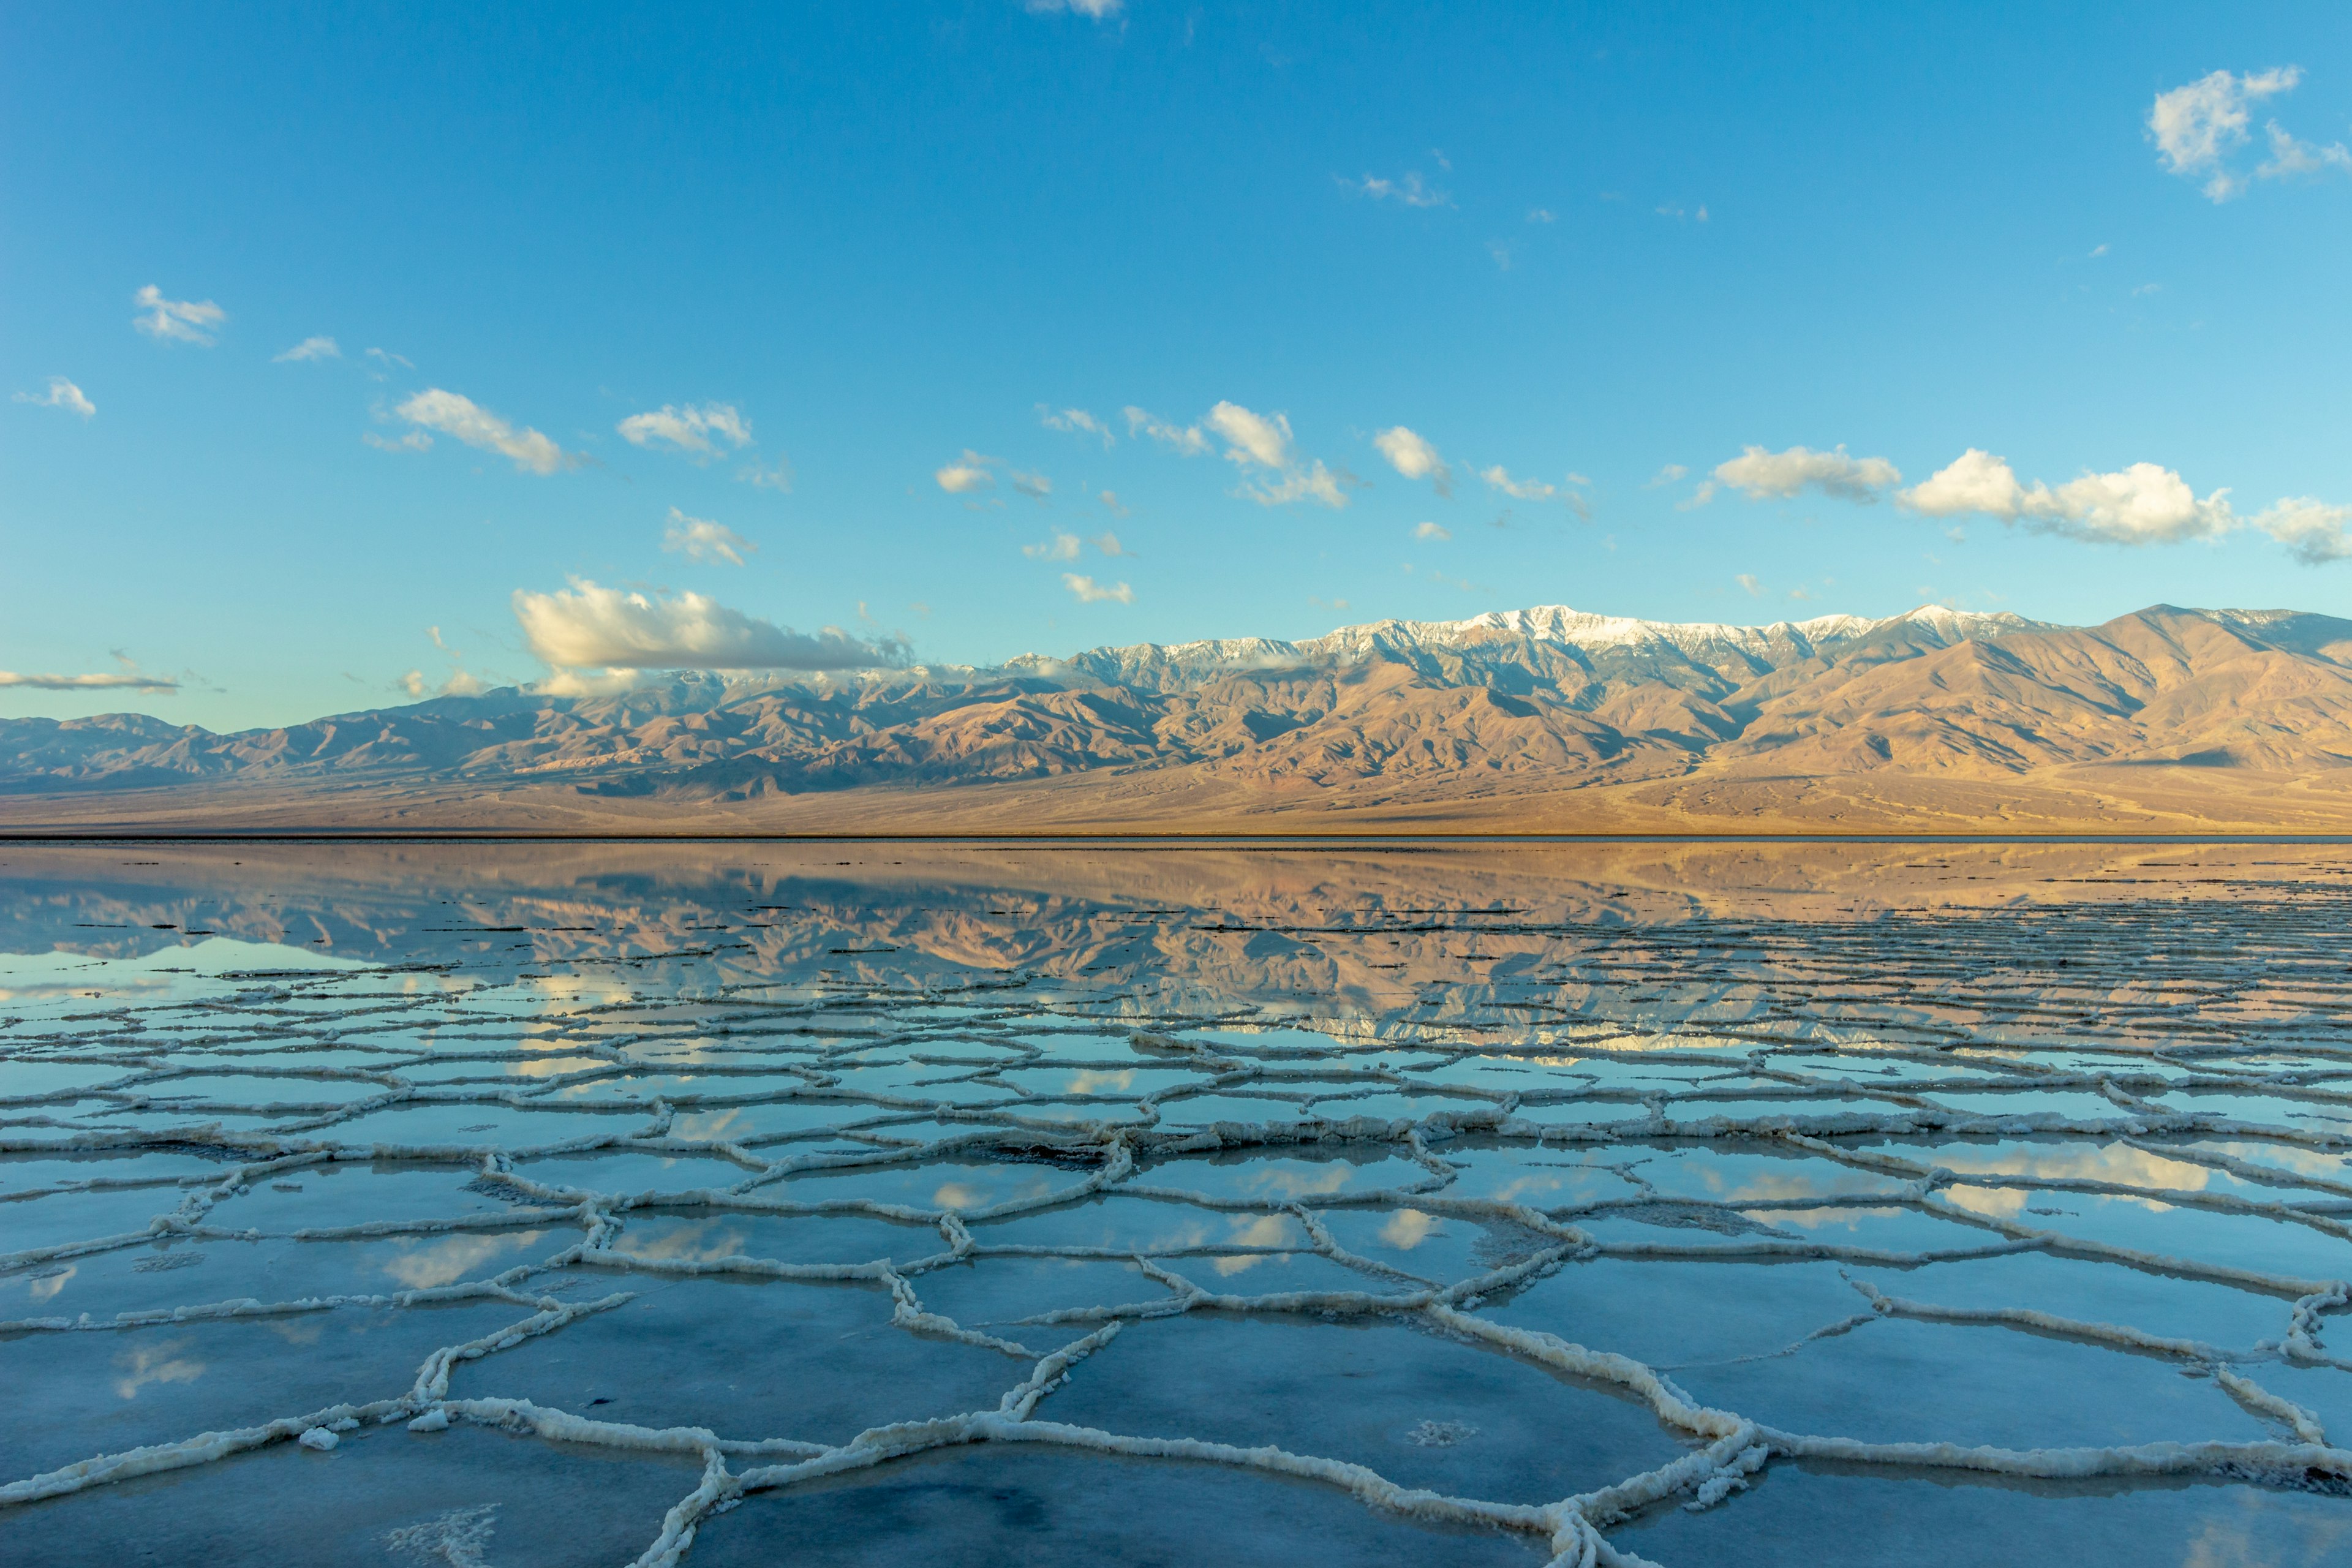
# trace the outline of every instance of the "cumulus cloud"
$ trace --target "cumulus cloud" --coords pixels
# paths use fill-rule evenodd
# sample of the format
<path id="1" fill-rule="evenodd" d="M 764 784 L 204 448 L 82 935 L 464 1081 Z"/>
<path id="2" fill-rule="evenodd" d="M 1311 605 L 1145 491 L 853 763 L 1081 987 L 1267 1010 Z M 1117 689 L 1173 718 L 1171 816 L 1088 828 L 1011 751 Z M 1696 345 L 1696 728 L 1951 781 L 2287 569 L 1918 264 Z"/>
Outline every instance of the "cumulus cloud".
<path id="1" fill-rule="evenodd" d="M 1081 541 L 1076 534 L 1057 531 L 1049 541 L 1022 546 L 1022 552 L 1027 557 L 1050 561 L 1075 561 L 1081 553 Z"/>
<path id="2" fill-rule="evenodd" d="M 1051 479 L 1041 473 L 1012 470 L 1008 476 L 1013 488 L 1021 494 L 1041 500 L 1049 498 L 1053 488 Z"/>
<path id="3" fill-rule="evenodd" d="M 2288 547 L 2291 555 L 2305 564 L 2318 564 L 2352 557 L 2352 506 L 2330 505 L 2310 497 L 2284 499 L 2248 520 L 2251 524 Z"/>
<path id="4" fill-rule="evenodd" d="M 273 357 L 273 363 L 303 362 L 341 358 L 341 353 L 336 340 L 331 336 L 314 335 Z"/>
<path id="5" fill-rule="evenodd" d="M 1745 447 L 1741 456 L 1717 466 L 1711 483 L 1701 488 L 1702 500 L 1717 485 L 1737 489 L 1752 500 L 1793 498 L 1808 488 L 1843 499 L 1866 503 L 1876 500 L 1879 491 L 1900 482 L 1901 474 L 1890 462 L 1879 458 L 1853 458 L 1842 445 L 1832 451 L 1813 451 L 1799 445 L 1775 454 L 1758 445 Z"/>
<path id="6" fill-rule="evenodd" d="M 1040 403 L 1037 407 L 1043 425 L 1046 427 L 1068 433 L 1098 437 L 1107 449 L 1115 444 L 1115 438 L 1110 427 L 1086 410 L 1068 407 L 1057 412 Z"/>
<path id="7" fill-rule="evenodd" d="M 2248 142 L 2252 104 L 2292 90 L 2302 79 L 2301 68 L 2291 66 L 2240 75 L 2219 69 L 2196 81 L 2158 94 L 2145 123 L 2166 171 L 2182 177 L 2201 180 L 2203 194 L 2219 204 L 2244 191 L 2245 177 L 2231 163 Z M 2296 172 L 2293 167 L 2266 165 L 2257 173 L 2273 174 Z M 2273 122 L 2273 141 L 2285 135 Z"/>
<path id="8" fill-rule="evenodd" d="M 1292 467 L 1292 434 L 1286 416 L 1278 413 L 1267 417 L 1230 401 L 1220 401 L 1202 421 L 1227 442 L 1226 458 L 1244 466 L 1254 464 L 1276 470 Z"/>
<path id="9" fill-rule="evenodd" d="M 1409 479 L 1431 479 L 1438 495 L 1451 495 L 1452 471 L 1432 443 L 1407 427 L 1399 426 L 1376 433 L 1373 444 L 1399 475 Z"/>
<path id="10" fill-rule="evenodd" d="M 1282 505 L 1307 500 L 1336 510 L 1348 504 L 1344 487 L 1349 481 L 1345 475 L 1335 475 L 1318 458 L 1303 468 L 1294 468 L 1273 479 L 1245 485 L 1240 493 L 1264 505 Z"/>
<path id="11" fill-rule="evenodd" d="M 20 391 L 14 394 L 14 401 L 42 406 L 60 408 L 77 415 L 85 419 L 94 416 L 96 406 L 76 384 L 62 376 L 53 376 L 48 379 L 46 393 L 36 395 Z"/>
<path id="12" fill-rule="evenodd" d="M 651 449 L 670 449 L 706 462 L 724 450 L 738 450 L 751 442 L 750 425 L 733 405 L 713 402 L 698 406 L 667 405 L 657 410 L 630 416 L 618 423 L 617 432 L 635 447 Z"/>
<path id="13" fill-rule="evenodd" d="M 63 691 L 99 689 L 134 689 L 156 692 L 175 692 L 179 688 L 178 680 L 135 672 L 65 675 L 53 673 L 21 673 L 0 670 L 0 687 Z"/>
<path id="14" fill-rule="evenodd" d="M 698 594 L 651 595 L 606 587 L 575 579 L 569 589 L 548 594 L 517 590 L 512 596 L 512 609 L 532 654 L 557 670 L 677 668 L 735 670 L 824 670 L 875 668 L 904 662 L 904 649 L 894 644 L 864 641 L 832 626 L 805 635 L 728 607 Z"/>
<path id="15" fill-rule="evenodd" d="M 757 552 L 758 546 L 732 530 L 713 521 L 691 517 L 674 506 L 669 510 L 662 544 L 664 552 L 683 554 L 690 561 L 706 563 L 719 563 L 740 566 L 748 564 L 747 556 Z"/>
<path id="16" fill-rule="evenodd" d="M 2271 154 L 2254 170 L 2258 178 L 2279 178 L 2300 174 L 2315 173 L 2332 167 L 2352 172 L 2352 152 L 2340 142 L 2320 145 L 2298 140 L 2273 121 L 2266 128 Z"/>
<path id="17" fill-rule="evenodd" d="M 519 469 L 545 476 L 577 462 L 552 440 L 534 428 L 519 428 L 460 395 L 434 387 L 408 398 L 394 412 L 414 426 L 445 434 L 476 448 L 496 452 L 511 459 Z"/>
<path id="18" fill-rule="evenodd" d="M 226 321 L 226 312 L 214 302 L 166 300 L 156 286 L 150 284 L 140 289 L 133 298 L 142 313 L 133 319 L 138 330 L 161 341 L 173 341 L 210 346 L 215 342 L 212 331 Z"/>
<path id="19" fill-rule="evenodd" d="M 1064 586 L 1080 602 L 1087 604 L 1108 601 L 1125 605 L 1133 603 L 1133 593 L 1129 584 L 1121 582 L 1114 585 L 1099 584 L 1091 576 L 1067 572 L 1063 576 Z"/>
<path id="20" fill-rule="evenodd" d="M 1129 405 L 1122 411 L 1131 435 L 1148 437 L 1186 457 L 1206 455 L 1211 449 L 1210 443 L 1198 426 L 1181 426 L 1162 419 L 1139 407 Z"/>
<path id="21" fill-rule="evenodd" d="M 2236 525 L 2225 489 L 2200 500 L 2179 474 L 2152 463 L 2137 463 L 2112 473 L 2086 473 L 2061 486 L 2021 483 L 2005 458 L 1971 447 L 1955 461 L 1897 498 L 1901 506 L 1933 518 L 1973 513 L 2090 542 L 2137 545 L 2172 542 L 2218 536 Z"/>
<path id="22" fill-rule="evenodd" d="M 1423 541 L 1440 542 L 1450 540 L 1452 535 L 1450 531 L 1434 521 L 1424 521 L 1416 524 L 1412 533 L 1414 539 Z"/>
<path id="23" fill-rule="evenodd" d="M 1368 174 L 1357 182 L 1336 176 L 1340 186 L 1376 200 L 1393 200 L 1409 207 L 1430 208 L 1452 205 L 1452 198 L 1447 192 L 1427 184 L 1418 172 L 1410 172 L 1395 181 Z"/>
<path id="24" fill-rule="evenodd" d="M 934 474 L 935 481 L 942 490 L 951 494 L 966 494 L 993 487 L 994 479 L 986 467 L 995 460 L 966 449 L 960 459 L 941 467 Z"/>

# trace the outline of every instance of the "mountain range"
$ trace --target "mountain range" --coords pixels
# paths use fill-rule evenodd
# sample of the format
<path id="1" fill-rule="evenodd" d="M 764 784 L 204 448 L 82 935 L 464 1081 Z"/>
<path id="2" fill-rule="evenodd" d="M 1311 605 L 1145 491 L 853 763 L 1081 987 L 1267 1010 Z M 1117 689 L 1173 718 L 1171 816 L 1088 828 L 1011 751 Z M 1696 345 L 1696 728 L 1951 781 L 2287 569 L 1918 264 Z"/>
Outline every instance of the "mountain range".
<path id="1" fill-rule="evenodd" d="M 1468 829 L 1481 831 L 2352 829 L 2352 621 L 2293 611 L 2194 610 L 2158 605 L 2088 628 L 1929 606 L 1881 621 L 1840 615 L 1761 626 L 1662 624 L 1543 606 L 1449 622 L 1375 621 L 1297 643 L 1255 638 L 1095 648 L 1063 659 L 1027 655 L 993 668 L 936 667 L 754 679 L 681 673 L 609 697 L 555 697 L 511 688 L 226 734 L 140 715 L 0 720 L 0 830 L 138 827 L 959 832 Z"/>

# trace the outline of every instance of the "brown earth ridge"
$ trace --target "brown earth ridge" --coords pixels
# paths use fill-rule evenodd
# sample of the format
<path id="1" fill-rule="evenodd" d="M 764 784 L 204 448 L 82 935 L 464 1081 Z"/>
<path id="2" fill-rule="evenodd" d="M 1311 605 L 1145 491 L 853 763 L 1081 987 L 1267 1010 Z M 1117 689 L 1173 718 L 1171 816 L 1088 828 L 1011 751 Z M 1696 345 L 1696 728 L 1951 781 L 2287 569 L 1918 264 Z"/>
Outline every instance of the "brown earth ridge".
<path id="1" fill-rule="evenodd" d="M 753 834 L 2043 833 L 2352 832 L 2352 622 L 2313 613 L 2151 608 L 2086 628 L 1929 607 L 1882 621 L 1841 616 L 1757 627 L 1649 623 L 1546 607 L 1447 623 L 1377 622 L 1298 643 L 1255 639 L 1098 648 L 1062 661 L 1030 656 L 991 669 L 939 667 L 783 678 L 681 674 L 609 697 L 558 697 L 509 689 L 225 735 L 131 713 L 70 721 L 0 720 L 0 833 L 336 831 Z"/>

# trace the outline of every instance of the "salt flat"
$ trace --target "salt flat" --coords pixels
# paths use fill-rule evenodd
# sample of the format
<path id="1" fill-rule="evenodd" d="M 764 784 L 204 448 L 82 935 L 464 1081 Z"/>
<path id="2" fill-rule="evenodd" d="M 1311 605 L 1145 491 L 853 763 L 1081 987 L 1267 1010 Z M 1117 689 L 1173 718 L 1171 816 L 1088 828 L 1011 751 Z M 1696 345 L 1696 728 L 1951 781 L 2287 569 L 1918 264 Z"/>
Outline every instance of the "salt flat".
<path id="1" fill-rule="evenodd" d="M 1348 847 L 1307 850 L 617 845 L 11 847 L 0 873 L 0 1362 L 19 1417 L 0 1433 L 0 1532 L 37 1561 L 668 1562 L 1159 1562 L 1974 1563 L 2083 1552 L 2105 1561 L 2320 1563 L 2352 1538 L 2352 1371 L 2328 1341 L 2352 1294 L 2352 984 L 2340 961 L 2352 848 L 2271 845 Z"/>

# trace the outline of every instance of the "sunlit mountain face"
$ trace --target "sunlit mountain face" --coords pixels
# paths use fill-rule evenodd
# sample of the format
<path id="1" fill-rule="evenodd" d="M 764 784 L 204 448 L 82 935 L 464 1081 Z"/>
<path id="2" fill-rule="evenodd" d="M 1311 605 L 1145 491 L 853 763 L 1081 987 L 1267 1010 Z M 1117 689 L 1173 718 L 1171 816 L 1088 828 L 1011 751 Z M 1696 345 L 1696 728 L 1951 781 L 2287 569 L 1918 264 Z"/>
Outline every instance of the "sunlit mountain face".
<path id="1" fill-rule="evenodd" d="M 2319 615 L 2155 608 L 2086 629 L 1933 608 L 1877 621 L 1841 616 L 1759 627 L 1651 623 L 1548 607 L 1448 622 L 1377 622 L 1298 643 L 1255 639 L 1108 647 L 985 669 L 922 667 L 781 679 L 675 675 L 605 697 L 553 697 L 514 689 L 323 719 L 287 729 L 219 734 L 135 715 L 0 721 L 0 786 L 21 821 L 47 796 L 274 789 L 350 806 L 373 792 L 441 791 L 440 800 L 638 801 L 695 807 L 940 785 L 1071 784 L 1068 826 L 1095 813 L 1132 819 L 1142 795 L 1171 804 L 1244 791 L 1261 816 L 1324 800 L 1479 813 L 1482 800 L 1647 785 L 1649 804 L 1704 810 L 1683 784 L 1787 792 L 1786 781 L 1885 781 L 1892 791 L 1961 791 L 1940 807 L 1964 816 L 1987 809 L 1970 787 L 2107 768 L 2125 791 L 2149 781 L 2335 772 L 2352 755 L 2352 624 Z"/>

